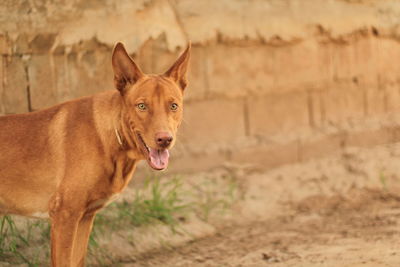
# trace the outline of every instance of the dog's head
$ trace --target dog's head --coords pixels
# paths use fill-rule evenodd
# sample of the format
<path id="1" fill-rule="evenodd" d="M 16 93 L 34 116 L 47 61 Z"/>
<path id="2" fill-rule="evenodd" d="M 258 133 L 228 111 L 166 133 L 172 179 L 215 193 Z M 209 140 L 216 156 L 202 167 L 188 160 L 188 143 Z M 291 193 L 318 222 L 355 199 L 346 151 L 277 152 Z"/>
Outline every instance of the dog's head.
<path id="1" fill-rule="evenodd" d="M 184 90 L 187 85 L 186 74 L 190 53 L 190 44 L 174 64 L 163 75 L 145 75 L 129 56 L 124 47 L 121 43 L 117 43 L 114 49 L 112 57 L 112 62 L 115 86 L 119 91 L 123 100 L 123 109 L 125 120 L 129 130 L 130 139 L 134 142 L 139 151 L 141 157 L 147 160 L 149 164 L 153 169 L 160 170 L 164 169 L 168 166 L 169 150 L 175 143 L 177 130 L 182 120 L 183 102 L 183 94 Z"/>

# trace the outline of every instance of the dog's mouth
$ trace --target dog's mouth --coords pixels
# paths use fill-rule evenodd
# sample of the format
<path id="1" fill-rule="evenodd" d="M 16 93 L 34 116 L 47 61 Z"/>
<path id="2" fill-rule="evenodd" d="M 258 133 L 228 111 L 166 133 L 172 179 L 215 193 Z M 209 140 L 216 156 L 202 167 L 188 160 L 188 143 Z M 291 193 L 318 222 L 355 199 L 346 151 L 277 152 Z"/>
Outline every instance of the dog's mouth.
<path id="1" fill-rule="evenodd" d="M 169 159 L 169 153 L 168 149 L 156 149 L 148 147 L 144 140 L 140 134 L 141 133 L 136 133 L 138 141 L 139 141 L 141 149 L 145 155 L 147 161 L 150 166 L 151 167 L 156 170 L 163 170 L 167 168 Z"/>

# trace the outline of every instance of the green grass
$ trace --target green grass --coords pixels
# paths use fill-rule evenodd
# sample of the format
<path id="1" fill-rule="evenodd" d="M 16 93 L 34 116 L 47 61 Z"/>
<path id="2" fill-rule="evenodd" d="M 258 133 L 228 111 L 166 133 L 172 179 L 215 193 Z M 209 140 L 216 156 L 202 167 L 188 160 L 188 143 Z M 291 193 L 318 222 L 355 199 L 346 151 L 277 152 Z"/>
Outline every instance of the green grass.
<path id="1" fill-rule="evenodd" d="M 47 236 L 47 234 L 49 227 L 47 223 L 38 221 L 34 223 L 27 223 L 23 231 L 17 227 L 15 222 L 11 216 L 4 216 L 0 218 L 0 261 L 4 261 L 6 260 L 12 263 L 26 263 L 30 267 L 40 266 L 39 257 L 40 251 L 36 251 L 29 257 L 22 254 L 19 250 L 23 247 L 29 247 L 34 238 L 33 237 L 33 232 L 40 232 L 43 236 Z"/>
<path id="2" fill-rule="evenodd" d="M 205 221 L 209 220 L 211 214 L 215 213 L 228 208 L 236 200 L 237 184 L 233 180 L 222 188 L 212 179 L 197 184 L 184 187 L 183 180 L 177 178 L 160 181 L 158 177 L 145 180 L 144 186 L 136 191 L 134 198 L 130 201 L 124 200 L 113 203 L 97 214 L 89 242 L 89 263 L 99 266 L 110 266 L 110 262 L 117 266 L 100 245 L 99 240 L 104 236 L 109 237 L 112 232 L 136 227 L 151 226 L 157 224 L 168 225 L 174 233 L 179 229 L 181 221 L 185 219 L 188 214 L 194 214 Z M 0 262 L 7 262 L 13 264 L 26 264 L 30 267 L 49 265 L 49 257 L 50 227 L 48 222 L 34 219 L 26 219 L 26 225 L 16 225 L 12 216 L 2 216 L 0 220 Z"/>
<path id="3" fill-rule="evenodd" d="M 238 197 L 238 185 L 235 179 L 231 178 L 228 178 L 229 180 L 226 187 L 221 188 L 220 186 L 216 185 L 216 181 L 211 178 L 204 181 L 198 185 L 192 185 L 196 190 L 197 198 L 196 196 L 197 201 L 192 205 L 196 210 L 197 215 L 203 220 L 207 222 L 209 221 L 211 215 L 217 213 L 222 213 L 227 210 L 230 206 L 234 204 Z"/>
<path id="4" fill-rule="evenodd" d="M 177 179 L 173 179 L 167 182 L 161 184 L 159 178 L 155 178 L 146 180 L 143 188 L 136 191 L 133 201 L 129 202 L 125 200 L 121 202 L 113 203 L 108 207 L 103 210 L 96 216 L 93 234 L 94 238 L 109 229 L 119 229 L 133 226 L 138 227 L 160 223 L 168 225 L 172 227 L 178 223 L 177 217 L 183 214 L 190 209 L 189 204 L 184 204 L 179 194 L 182 184 L 181 180 Z"/>
<path id="5" fill-rule="evenodd" d="M 119 219 L 123 221 L 126 220 L 135 226 L 140 226 L 155 223 L 163 223 L 171 226 L 176 225 L 177 221 L 176 216 L 182 213 L 189 208 L 188 205 L 183 204 L 182 199 L 179 198 L 178 191 L 182 185 L 181 181 L 178 179 L 174 179 L 161 185 L 159 179 L 155 178 L 153 182 L 146 181 L 144 191 L 137 191 L 134 201 L 132 203 L 128 203 L 127 201 L 117 204 L 118 213 Z M 146 190 L 151 192 L 146 196 Z"/>
<path id="6" fill-rule="evenodd" d="M 106 262 L 112 262 L 112 259 L 106 257 L 107 253 L 98 244 L 98 240 L 100 236 L 111 231 L 127 229 L 134 227 L 150 226 L 156 224 L 164 224 L 169 226 L 173 232 L 176 232 L 176 228 L 179 222 L 177 218 L 184 215 L 190 209 L 189 205 L 183 203 L 179 195 L 182 184 L 181 180 L 175 178 L 167 182 L 161 183 L 158 177 L 151 179 L 147 179 L 141 189 L 136 191 L 133 201 L 129 202 L 125 200 L 119 202 L 113 203 L 103 210 L 96 216 L 93 229 L 89 242 L 89 255 L 99 266 L 107 266 Z M 117 263 L 113 263 L 113 267 Z"/>
<path id="7" fill-rule="evenodd" d="M 386 176 L 383 172 L 384 171 L 381 171 L 379 177 L 380 182 L 382 186 L 382 188 L 384 191 L 388 191 L 387 181 L 387 177 Z"/>

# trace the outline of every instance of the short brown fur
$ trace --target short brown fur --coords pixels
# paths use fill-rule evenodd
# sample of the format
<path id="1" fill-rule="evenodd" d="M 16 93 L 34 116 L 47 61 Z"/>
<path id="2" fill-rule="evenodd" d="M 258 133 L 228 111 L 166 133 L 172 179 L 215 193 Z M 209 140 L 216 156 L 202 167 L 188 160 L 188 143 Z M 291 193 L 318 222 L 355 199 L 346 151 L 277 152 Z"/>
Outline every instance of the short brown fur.
<path id="1" fill-rule="evenodd" d="M 190 45 L 170 69 L 164 75 L 144 75 L 129 56 L 122 44 L 118 43 L 114 48 L 112 60 L 116 90 L 107 91 L 93 96 L 72 100 L 47 109 L 27 114 L 8 115 L 0 117 L 0 214 L 15 214 L 34 217 L 49 217 L 52 225 L 51 234 L 51 250 L 52 266 L 57 267 L 84 266 L 84 262 L 88 240 L 95 214 L 127 186 L 139 160 L 147 159 L 150 165 L 148 147 L 162 151 L 173 146 L 177 130 L 182 118 L 183 92 L 187 84 L 186 73 L 190 52 Z M 157 143 L 156 136 L 170 137 L 167 143 Z M 139 104 L 145 104 L 145 110 L 139 109 Z"/>

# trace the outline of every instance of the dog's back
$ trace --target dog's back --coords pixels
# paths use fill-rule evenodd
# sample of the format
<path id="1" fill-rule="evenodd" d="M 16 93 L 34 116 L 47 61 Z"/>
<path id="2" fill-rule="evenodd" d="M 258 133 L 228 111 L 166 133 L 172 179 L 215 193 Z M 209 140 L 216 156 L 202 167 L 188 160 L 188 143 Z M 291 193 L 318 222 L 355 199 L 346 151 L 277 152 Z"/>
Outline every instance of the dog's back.
<path id="1" fill-rule="evenodd" d="M 85 97 L 36 112 L 25 114 L 0 116 L 0 213 L 11 213 L 37 217 L 42 217 L 47 215 L 49 199 L 56 189 L 65 172 L 65 167 L 68 160 L 72 160 L 80 155 L 96 137 L 96 133 L 90 134 L 94 130 L 92 116 L 93 97 Z M 20 203 L 21 200 L 27 200 L 26 203 Z"/>
<path id="2" fill-rule="evenodd" d="M 52 121 L 59 111 L 60 107 L 58 106 L 51 109 L 29 114 L 25 114 L 11 115 L 0 117 L 0 182 L 2 185 L 0 188 L 0 213 L 16 213 L 30 216 L 30 212 L 34 213 L 46 210 L 46 206 L 48 202 L 43 192 L 50 191 L 55 185 L 55 180 L 45 176 L 55 172 L 43 172 L 44 169 L 51 170 L 55 165 L 53 156 L 48 148 L 50 142 L 48 133 Z M 40 183 L 41 179 L 51 182 L 49 183 Z M 27 199 L 26 203 L 18 203 L 22 199 Z"/>

